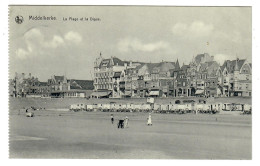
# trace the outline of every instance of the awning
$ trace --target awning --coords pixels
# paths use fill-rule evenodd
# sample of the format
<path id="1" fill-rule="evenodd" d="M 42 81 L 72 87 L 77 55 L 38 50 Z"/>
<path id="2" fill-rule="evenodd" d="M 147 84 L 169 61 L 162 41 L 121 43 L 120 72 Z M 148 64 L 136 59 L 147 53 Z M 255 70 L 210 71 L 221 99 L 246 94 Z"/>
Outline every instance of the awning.
<path id="1" fill-rule="evenodd" d="M 159 96 L 159 91 L 151 91 L 149 94 L 149 96 Z"/>
<path id="2" fill-rule="evenodd" d="M 198 94 L 203 94 L 204 92 L 204 90 L 196 90 L 196 94 L 195 92 L 196 96 Z"/>
<path id="3" fill-rule="evenodd" d="M 113 92 L 109 91 L 105 91 L 103 92 L 94 92 L 90 95 L 92 96 L 99 97 L 104 97 L 109 95 Z"/>

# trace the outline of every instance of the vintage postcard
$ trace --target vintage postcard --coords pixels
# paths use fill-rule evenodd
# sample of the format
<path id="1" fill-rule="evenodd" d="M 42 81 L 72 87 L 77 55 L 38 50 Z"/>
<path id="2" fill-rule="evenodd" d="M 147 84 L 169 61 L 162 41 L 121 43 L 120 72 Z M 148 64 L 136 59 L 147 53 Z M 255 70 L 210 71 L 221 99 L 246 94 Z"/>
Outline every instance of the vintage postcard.
<path id="1" fill-rule="evenodd" d="M 102 159 L 219 159 L 252 160 L 252 155 L 252 7 L 235 7 L 135 6 L 43 6 L 9 5 L 9 158 Z"/>

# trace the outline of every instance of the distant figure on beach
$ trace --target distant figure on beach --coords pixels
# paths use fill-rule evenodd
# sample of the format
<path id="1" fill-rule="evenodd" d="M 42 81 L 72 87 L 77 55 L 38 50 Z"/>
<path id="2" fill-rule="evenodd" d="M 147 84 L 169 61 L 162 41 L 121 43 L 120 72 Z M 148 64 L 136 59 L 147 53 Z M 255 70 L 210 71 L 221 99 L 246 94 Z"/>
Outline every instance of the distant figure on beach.
<path id="1" fill-rule="evenodd" d="M 112 113 L 111 115 L 111 121 L 112 125 L 114 121 L 114 117 Z"/>
<path id="2" fill-rule="evenodd" d="M 126 116 L 124 120 L 124 128 L 127 128 L 128 126 L 128 122 L 129 120 L 127 116 Z"/>
<path id="3" fill-rule="evenodd" d="M 152 125 L 151 113 L 149 113 L 149 115 L 147 119 L 147 123 L 148 127 L 150 125 Z"/>
<path id="4" fill-rule="evenodd" d="M 124 120 L 120 119 L 122 120 L 119 120 L 118 124 L 118 128 L 124 128 Z"/>

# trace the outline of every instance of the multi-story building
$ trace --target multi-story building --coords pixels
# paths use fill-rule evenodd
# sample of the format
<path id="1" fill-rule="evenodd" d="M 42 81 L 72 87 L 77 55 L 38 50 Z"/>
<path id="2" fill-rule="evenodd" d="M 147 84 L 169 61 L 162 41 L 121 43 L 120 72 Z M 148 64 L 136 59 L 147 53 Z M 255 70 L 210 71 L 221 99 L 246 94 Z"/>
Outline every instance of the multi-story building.
<path id="1" fill-rule="evenodd" d="M 41 93 L 40 88 L 43 88 L 41 83 L 38 79 L 38 78 L 31 75 L 31 73 L 30 72 L 28 76 L 26 76 L 25 73 L 23 73 L 19 74 L 19 73 L 15 73 L 15 78 L 12 80 L 10 81 L 13 82 L 9 85 L 13 86 L 9 88 L 13 89 L 12 92 L 14 94 L 11 94 L 12 96 L 17 97 L 24 97 L 32 95 L 36 95 L 39 96 L 46 93 L 44 92 L 46 91 L 42 92 Z"/>
<path id="2" fill-rule="evenodd" d="M 59 91 L 66 90 L 70 90 L 70 83 L 68 79 L 64 76 L 55 76 L 55 75 L 50 78 L 52 79 L 48 79 L 48 84 L 51 88 L 51 91 Z"/>
<path id="3" fill-rule="evenodd" d="M 213 56 L 209 56 L 209 54 L 205 53 L 196 56 L 189 65 L 184 65 L 180 68 L 178 61 L 174 62 L 146 63 L 123 61 L 114 57 L 108 59 L 98 58 L 95 63 L 94 94 L 93 96 L 102 97 L 146 97 L 150 96 L 155 97 L 167 97 L 172 96 L 176 97 L 180 96 L 185 97 L 193 96 L 210 97 L 216 97 L 228 95 L 237 96 L 251 96 L 251 64 L 241 60 L 237 61 L 237 65 L 232 61 L 226 61 L 222 67 L 215 61 Z"/>
<path id="4" fill-rule="evenodd" d="M 121 97 L 124 93 L 125 80 L 120 80 L 122 72 L 127 69 L 135 68 L 137 66 L 141 64 L 142 63 L 137 62 L 127 61 L 123 61 L 115 57 L 112 57 L 104 60 L 100 54 L 100 57 L 95 60 L 94 65 L 94 92 L 91 97 L 98 97 L 96 98 L 105 97 L 115 97 L 113 98 Z"/>
<path id="5" fill-rule="evenodd" d="M 72 79 L 68 81 L 70 82 L 70 87 L 69 89 L 71 90 L 64 91 L 65 93 L 64 92 L 64 97 L 68 97 L 72 98 L 79 97 L 83 98 L 88 97 L 88 91 L 89 89 L 93 89 L 93 81 L 87 80 L 82 80 Z"/>
<path id="6" fill-rule="evenodd" d="M 251 96 L 252 94 L 252 72 L 251 63 L 244 59 L 239 59 L 235 60 L 231 60 L 233 61 L 228 60 L 224 62 L 225 63 L 221 66 L 222 72 L 222 81 L 221 85 L 223 89 L 223 95 L 226 96 Z"/>
<path id="7" fill-rule="evenodd" d="M 115 57 L 112 57 L 108 59 L 104 59 L 100 56 L 101 57 L 97 58 L 94 64 L 94 91 L 91 97 L 112 97 L 117 98 L 126 97 L 140 97 L 155 96 L 153 97 L 163 96 L 167 97 L 173 94 L 173 79 L 171 76 L 170 70 L 175 68 L 176 63 L 172 62 L 147 63 L 127 61 L 123 61 Z"/>
<path id="8" fill-rule="evenodd" d="M 57 76 L 53 75 L 48 81 L 48 85 L 50 88 L 51 89 L 50 94 L 51 97 L 62 98 L 72 98 L 79 97 L 83 98 L 88 97 L 87 92 L 89 89 L 93 89 L 93 87 L 89 85 L 93 85 L 93 82 L 88 80 L 66 79 L 68 78 L 65 76 Z"/>
<path id="9" fill-rule="evenodd" d="M 184 65 L 179 69 L 173 71 L 173 76 L 175 84 L 174 89 L 174 97 L 187 97 L 191 96 L 191 90 L 189 74 L 190 69 L 190 65 L 186 65 L 182 64 Z"/>
<path id="10" fill-rule="evenodd" d="M 9 84 L 9 91 L 11 96 L 16 97 L 87 97 L 87 90 L 92 90 L 93 88 L 93 81 L 87 80 L 78 80 L 74 79 L 70 80 L 68 79 L 64 76 L 52 76 L 51 79 L 48 79 L 48 82 L 43 82 L 39 81 L 37 77 L 31 76 L 31 73 L 27 77 L 24 73 L 20 74 L 16 73 L 15 77 L 14 79 L 10 79 Z"/>
<path id="11" fill-rule="evenodd" d="M 173 62 L 161 62 L 159 63 L 149 63 L 143 64 L 139 66 L 134 70 L 136 72 L 133 72 L 135 75 L 133 79 L 139 81 L 137 81 L 138 85 L 138 89 L 135 91 L 141 94 L 141 97 L 146 97 L 150 96 L 155 97 L 167 97 L 173 94 L 173 79 L 171 75 L 170 71 L 175 68 L 175 63 Z"/>
<path id="12" fill-rule="evenodd" d="M 206 62 L 202 64 L 201 65 L 200 72 L 202 79 L 204 76 L 203 84 L 204 82 L 204 96 L 209 97 L 214 97 L 221 96 L 222 92 L 221 91 L 220 84 L 221 72 L 220 65 L 215 61 L 209 61 L 211 62 Z"/>
<path id="13" fill-rule="evenodd" d="M 39 82 L 41 81 L 38 82 L 30 87 L 30 97 L 49 97 L 50 95 L 51 90 L 47 83 L 48 82 Z"/>
<path id="14" fill-rule="evenodd" d="M 200 54 L 198 55 L 191 61 L 189 69 L 187 76 L 188 81 L 190 84 L 191 92 L 191 96 L 202 96 L 200 97 L 220 96 L 221 94 L 221 89 L 219 85 L 221 81 L 221 72 L 220 65 L 215 61 L 213 56 L 209 56 L 209 54 L 205 53 L 204 54 Z"/>

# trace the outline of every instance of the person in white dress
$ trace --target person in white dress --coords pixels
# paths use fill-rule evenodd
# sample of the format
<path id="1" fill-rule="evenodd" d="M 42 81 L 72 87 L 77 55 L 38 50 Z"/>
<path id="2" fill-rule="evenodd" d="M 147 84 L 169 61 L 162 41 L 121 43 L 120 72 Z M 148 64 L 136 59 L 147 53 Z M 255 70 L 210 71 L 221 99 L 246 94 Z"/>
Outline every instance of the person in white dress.
<path id="1" fill-rule="evenodd" d="M 152 125 L 151 113 L 149 113 L 149 115 L 147 119 L 147 123 L 148 127 L 150 125 Z"/>
<path id="2" fill-rule="evenodd" d="M 124 120 L 124 128 L 127 128 L 128 126 L 128 122 L 129 120 L 127 116 L 126 116 Z"/>

